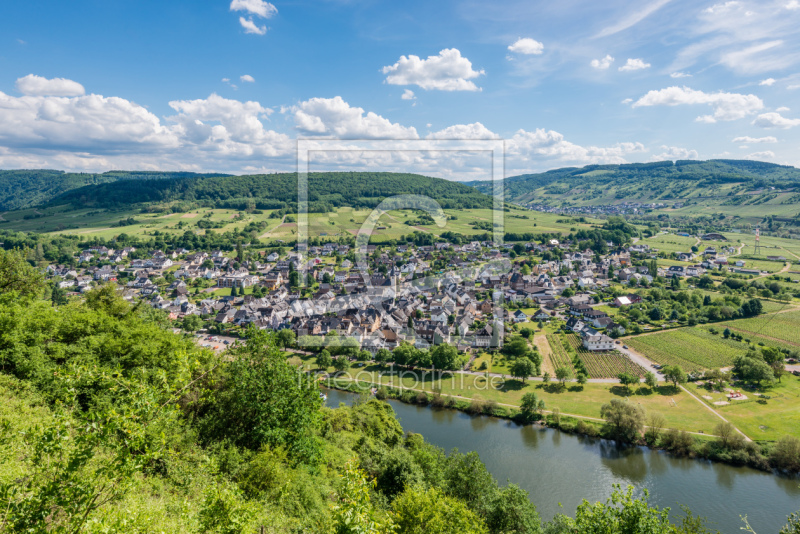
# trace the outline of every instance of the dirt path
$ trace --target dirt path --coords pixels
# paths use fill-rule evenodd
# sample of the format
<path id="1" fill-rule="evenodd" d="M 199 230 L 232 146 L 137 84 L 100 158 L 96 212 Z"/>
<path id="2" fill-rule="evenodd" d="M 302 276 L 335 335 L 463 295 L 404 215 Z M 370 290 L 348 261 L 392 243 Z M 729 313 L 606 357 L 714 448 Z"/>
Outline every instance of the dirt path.
<path id="1" fill-rule="evenodd" d="M 788 250 L 782 247 L 780 247 L 783 251 L 799 260 L 800 260 L 800 256 L 799 256 Z M 1 214 L 0 216 L 1 218 Z"/>
<path id="2" fill-rule="evenodd" d="M 3 216 L 8 212 L 2 212 L 4 213 L 0 213 L 0 222 L 5 222 L 6 220 Z"/>
<path id="3" fill-rule="evenodd" d="M 280 223 L 279 223 L 273 228 L 269 230 L 263 234 L 259 236 L 259 240 L 265 238 L 271 233 L 279 228 L 283 224 L 286 217 L 286 215 L 284 215 L 281 219 Z"/>
<path id="4" fill-rule="evenodd" d="M 743 436 L 747 442 L 753 441 L 737 427 L 710 406 L 681 385 L 680 388 L 702 405 L 723 421 L 729 423 L 734 426 L 737 432 Z"/>
<path id="5" fill-rule="evenodd" d="M 786 272 L 791 268 L 791 264 L 792 263 L 788 262 L 778 271 L 758 276 L 752 279 L 759 279 L 766 278 L 773 275 L 777 274 L 781 274 Z"/>

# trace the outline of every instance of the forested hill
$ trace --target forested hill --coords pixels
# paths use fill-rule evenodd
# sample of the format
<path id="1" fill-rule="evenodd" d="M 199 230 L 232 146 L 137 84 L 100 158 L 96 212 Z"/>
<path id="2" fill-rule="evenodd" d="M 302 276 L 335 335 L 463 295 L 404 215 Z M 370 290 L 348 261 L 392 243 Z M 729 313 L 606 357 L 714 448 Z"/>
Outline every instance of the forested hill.
<path id="1" fill-rule="evenodd" d="M 170 179 L 155 179 L 149 180 L 127 179 L 77 188 L 51 199 L 49 205 L 69 204 L 76 208 L 91 207 L 115 208 L 137 204 L 164 203 L 180 201 L 195 203 L 210 207 L 238 209 L 283 209 L 297 205 L 297 173 L 281 174 L 205 177 L 188 177 L 180 180 Z M 470 187 L 455 182 L 413 174 L 369 172 L 324 172 L 308 174 L 308 190 L 309 210 L 313 212 L 330 211 L 339 206 L 374 208 L 383 198 L 404 194 L 423 195 L 437 200 L 443 208 L 488 208 L 492 206 L 492 199 Z"/>
<path id="2" fill-rule="evenodd" d="M 174 173 L 148 172 L 110 171 L 102 174 L 86 173 L 68 173 L 57 170 L 37 170 L 0 170 L 0 210 L 7 211 L 27 208 L 47 203 L 57 196 L 74 189 L 87 186 L 110 183 L 120 180 L 171 179 L 202 176 L 194 173 L 178 172 Z M 203 176 L 222 176 L 217 174 Z"/>
<path id="3" fill-rule="evenodd" d="M 777 190 L 800 188 L 800 169 L 792 167 L 763 162 L 746 160 L 712 160 L 706 161 L 680 160 L 675 162 L 670 161 L 616 165 L 591 165 L 580 168 L 572 167 L 557 169 L 537 174 L 528 174 L 511 177 L 505 180 L 505 193 L 508 200 L 522 203 L 537 202 L 556 204 L 567 203 L 572 205 L 591 204 L 610 204 L 626 201 L 652 202 L 711 197 L 728 197 L 740 194 L 748 194 L 773 187 Z M 478 190 L 491 195 L 492 182 L 470 182 Z"/>

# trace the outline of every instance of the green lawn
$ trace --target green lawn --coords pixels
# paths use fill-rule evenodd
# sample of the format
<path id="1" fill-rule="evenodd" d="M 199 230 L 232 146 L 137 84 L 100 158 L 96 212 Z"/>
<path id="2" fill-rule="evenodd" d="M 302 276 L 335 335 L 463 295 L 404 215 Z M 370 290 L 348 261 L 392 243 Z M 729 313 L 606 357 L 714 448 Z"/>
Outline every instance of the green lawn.
<path id="1" fill-rule="evenodd" d="M 741 401 L 734 401 L 729 405 L 723 407 L 712 403 L 729 401 L 724 394 L 709 391 L 690 383 L 687 387 L 740 429 L 750 438 L 758 440 L 776 440 L 785 435 L 800 437 L 800 378 L 789 375 L 785 375 L 780 382 L 768 387 L 760 388 L 754 392 L 749 390 L 741 390 L 749 399 Z M 761 399 L 753 393 L 757 392 L 769 396 L 769 399 Z"/>
<path id="2" fill-rule="evenodd" d="M 625 398 L 640 405 L 646 410 L 661 413 L 666 419 L 668 426 L 694 432 L 712 433 L 719 419 L 686 393 L 668 386 L 659 387 L 657 392 L 651 392 L 646 388 L 629 396 L 620 385 L 589 383 L 582 388 L 573 383 L 563 389 L 555 384 L 546 385 L 539 382 L 528 382 L 523 386 L 518 380 L 508 380 L 502 388 L 488 386 L 484 377 L 457 373 L 435 384 L 441 385 L 441 393 L 468 399 L 477 397 L 519 407 L 523 394 L 533 391 L 546 402 L 546 409 L 559 408 L 562 413 L 600 419 L 602 405 L 615 398 Z M 402 377 L 384 372 L 380 379 L 374 371 L 365 371 L 358 380 L 430 391 L 434 385 L 429 379 L 421 383 L 414 372 L 406 372 Z M 500 379 L 494 379 L 496 385 Z"/>

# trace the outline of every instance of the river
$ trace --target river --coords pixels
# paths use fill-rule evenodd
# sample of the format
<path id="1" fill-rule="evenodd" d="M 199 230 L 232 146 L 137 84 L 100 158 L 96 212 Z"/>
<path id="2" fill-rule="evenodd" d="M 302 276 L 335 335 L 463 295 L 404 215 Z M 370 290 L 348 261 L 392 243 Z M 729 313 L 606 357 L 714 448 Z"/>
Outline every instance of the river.
<path id="1" fill-rule="evenodd" d="M 671 507 L 675 518 L 680 516 L 680 504 L 687 504 L 694 514 L 707 517 L 714 528 L 724 533 L 739 533 L 743 524 L 739 517 L 746 515 L 757 534 L 777 534 L 789 514 L 800 509 L 800 480 L 781 477 L 751 469 L 698 460 L 676 458 L 662 452 L 640 447 L 619 447 L 614 442 L 577 436 L 533 425 L 522 426 L 506 420 L 483 416 L 473 417 L 458 411 L 408 405 L 395 400 L 390 402 L 405 430 L 422 434 L 427 441 L 448 451 L 456 447 L 462 452 L 476 451 L 497 480 L 513 482 L 528 491 L 542 518 L 548 520 L 561 511 L 572 516 L 583 498 L 592 502 L 606 499 L 611 493 L 613 484 L 632 485 L 650 490 L 650 502 L 661 507 Z M 335 407 L 341 402 L 350 403 L 354 398 L 353 394 L 336 390 L 326 390 L 328 406 Z"/>

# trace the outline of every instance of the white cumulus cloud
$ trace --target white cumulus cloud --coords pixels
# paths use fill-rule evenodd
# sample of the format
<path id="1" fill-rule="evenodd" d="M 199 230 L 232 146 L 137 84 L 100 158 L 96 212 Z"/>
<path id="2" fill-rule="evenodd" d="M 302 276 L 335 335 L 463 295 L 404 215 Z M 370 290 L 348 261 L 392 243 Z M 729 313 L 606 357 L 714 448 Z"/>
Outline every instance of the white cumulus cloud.
<path id="1" fill-rule="evenodd" d="M 141 106 L 119 97 L 105 97 L 94 94 L 74 97 L 34 96 L 13 97 L 0 92 L 0 146 L 62 152 L 79 151 L 109 154 L 140 150 L 149 150 L 175 147 L 178 143 L 177 137 L 166 127 L 161 124 L 159 118 Z"/>
<path id="2" fill-rule="evenodd" d="M 512 44 L 508 46 L 508 50 L 512 52 L 528 55 L 538 55 L 543 53 L 544 44 L 531 38 L 520 38 Z"/>
<path id="3" fill-rule="evenodd" d="M 626 163 L 625 154 L 645 151 L 644 145 L 637 142 L 618 143 L 610 147 L 581 146 L 566 140 L 560 132 L 539 128 L 534 131 L 519 130 L 506 143 L 507 153 L 511 159 L 513 166 L 541 168 L 545 160 L 553 160 L 561 164 L 614 163 Z"/>
<path id="4" fill-rule="evenodd" d="M 758 160 L 768 159 L 772 159 L 775 157 L 775 153 L 772 151 L 758 151 L 760 152 L 755 152 L 748 155 L 747 158 Z"/>
<path id="5" fill-rule="evenodd" d="M 625 65 L 619 67 L 618 71 L 632 71 L 645 69 L 650 67 L 652 65 L 645 62 L 639 58 L 628 58 Z"/>
<path id="6" fill-rule="evenodd" d="M 768 136 L 756 138 L 749 136 L 741 136 L 733 139 L 732 142 L 735 143 L 748 143 L 752 144 L 763 143 L 775 143 L 778 141 L 776 137 Z"/>
<path id="7" fill-rule="evenodd" d="M 776 112 L 767 112 L 759 115 L 753 122 L 754 125 L 764 128 L 771 128 L 788 129 L 800 125 L 800 119 L 792 119 L 786 118 Z"/>
<path id="8" fill-rule="evenodd" d="M 262 35 L 266 34 L 267 29 L 265 25 L 258 26 L 252 19 L 247 19 L 244 17 L 240 17 L 239 20 L 240 24 L 247 34 L 253 34 Z"/>
<path id="9" fill-rule="evenodd" d="M 433 56 L 423 59 L 415 55 L 403 56 L 393 65 L 383 67 L 382 72 L 387 75 L 385 82 L 394 85 L 416 85 L 425 90 L 462 91 L 477 91 L 481 90 L 471 80 L 485 74 L 484 70 L 474 70 L 471 63 L 467 58 L 462 56 L 458 49 L 453 48 L 440 51 L 439 55 Z"/>
<path id="10" fill-rule="evenodd" d="M 416 128 L 403 126 L 397 123 L 393 123 L 387 119 L 373 112 L 367 112 L 361 107 L 352 107 L 339 96 L 332 98 L 313 98 L 303 102 L 292 108 L 297 129 L 304 133 L 309 134 L 333 136 L 340 139 L 415 139 L 419 138 Z"/>
<path id="11" fill-rule="evenodd" d="M 255 82 L 255 79 L 250 75 L 246 74 L 239 77 L 242 82 L 247 82 L 251 83 Z"/>
<path id="12" fill-rule="evenodd" d="M 415 93 L 411 90 L 406 88 L 401 96 L 402 101 L 403 100 L 412 100 L 416 99 Z"/>
<path id="13" fill-rule="evenodd" d="M 751 94 L 728 93 L 724 92 L 712 93 L 707 93 L 687 87 L 672 86 L 661 90 L 652 90 L 633 103 L 632 107 L 692 105 L 703 104 L 712 106 L 713 115 L 706 115 L 699 119 L 704 122 L 721 121 L 727 121 L 739 119 L 763 109 L 764 105 L 762 100 L 756 96 Z"/>
<path id="14" fill-rule="evenodd" d="M 776 109 L 776 111 L 780 113 L 781 112 L 786 112 L 790 111 L 790 108 L 788 107 L 783 106 Z"/>
<path id="15" fill-rule="evenodd" d="M 759 82 L 759 86 L 771 86 L 777 81 L 773 78 L 768 78 Z"/>
<path id="16" fill-rule="evenodd" d="M 670 75 L 671 78 L 683 78 L 690 77 L 693 75 L 683 72 L 672 72 Z"/>
<path id="17" fill-rule="evenodd" d="M 176 123 L 175 131 L 187 142 L 207 152 L 234 158 L 242 158 L 264 156 L 280 156 L 288 154 L 292 147 L 288 136 L 266 129 L 261 121 L 274 111 L 255 101 L 244 102 L 225 98 L 212 93 L 208 98 L 204 99 L 170 101 L 169 104 L 178 114 L 167 119 Z"/>
<path id="18" fill-rule="evenodd" d="M 699 157 L 698 152 L 693 149 L 688 149 L 680 147 L 668 146 L 664 145 L 660 147 L 664 152 L 654 156 L 654 160 L 683 160 L 698 159 Z"/>
<path id="19" fill-rule="evenodd" d="M 16 87 L 19 92 L 28 96 L 59 96 L 64 97 L 81 96 L 85 94 L 85 89 L 80 83 L 64 78 L 57 78 L 49 79 L 32 74 L 30 74 L 16 80 Z"/>
<path id="20" fill-rule="evenodd" d="M 593 59 L 590 64 L 594 68 L 603 70 L 608 69 L 615 59 L 611 55 L 607 55 L 600 59 Z"/>
<path id="21" fill-rule="evenodd" d="M 429 134 L 426 138 L 433 139 L 455 139 L 459 140 L 488 139 L 499 139 L 499 135 L 491 131 L 480 122 L 476 122 L 471 124 L 466 124 L 453 125 L 439 131 Z"/>
<path id="22" fill-rule="evenodd" d="M 278 12 L 277 8 L 272 4 L 263 0 L 232 0 L 230 7 L 230 11 L 244 11 L 250 14 L 263 18 L 271 18 Z"/>

